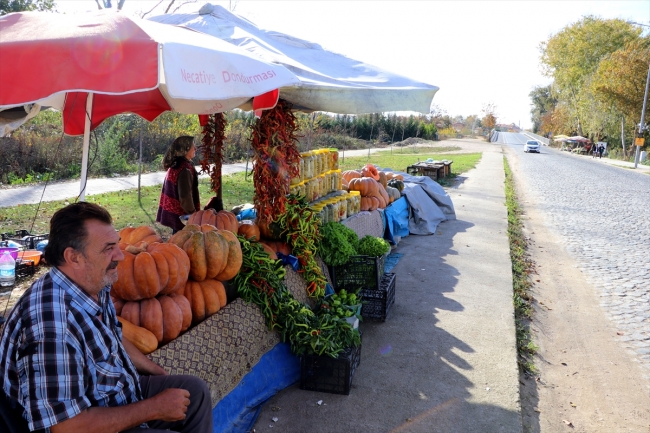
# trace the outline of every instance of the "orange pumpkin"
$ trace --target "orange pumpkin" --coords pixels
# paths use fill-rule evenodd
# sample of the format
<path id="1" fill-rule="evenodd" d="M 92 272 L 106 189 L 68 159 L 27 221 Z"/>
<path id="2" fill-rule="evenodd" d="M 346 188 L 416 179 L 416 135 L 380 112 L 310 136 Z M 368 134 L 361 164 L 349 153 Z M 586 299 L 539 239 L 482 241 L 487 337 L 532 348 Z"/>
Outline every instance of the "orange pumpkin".
<path id="1" fill-rule="evenodd" d="M 247 239 L 251 241 L 260 241 L 260 230 L 258 226 L 253 221 L 249 220 L 242 220 L 239 224 L 238 232 L 237 233 Z"/>
<path id="2" fill-rule="evenodd" d="M 385 188 L 387 187 L 387 182 L 388 180 L 385 172 L 383 171 L 378 171 L 379 178 L 378 180 L 381 185 Z"/>
<path id="3" fill-rule="evenodd" d="M 386 208 L 387 204 L 382 195 L 377 192 L 368 197 L 371 197 L 376 198 L 378 202 L 378 208 L 382 209 Z"/>
<path id="4" fill-rule="evenodd" d="M 230 247 L 227 240 L 224 236 L 227 233 L 234 236 L 231 232 L 219 230 L 210 225 L 199 226 L 193 224 L 185 226 L 183 230 L 179 231 L 170 238 L 169 242 L 178 246 L 184 250 L 189 258 L 190 262 L 189 276 L 196 281 L 201 281 L 217 277 L 228 265 Z"/>
<path id="5" fill-rule="evenodd" d="M 369 177 L 375 180 L 379 180 L 379 174 L 377 169 L 374 165 L 370 164 L 366 164 L 361 171 L 361 172 L 362 177 Z"/>
<path id="6" fill-rule="evenodd" d="M 155 298 L 140 300 L 140 326 L 141 326 L 151 331 L 156 337 L 160 344 L 163 340 L 164 331 L 163 333 L 164 320 L 163 315 L 163 310 L 159 300 Z M 180 325 L 178 331 L 180 334 Z"/>
<path id="7" fill-rule="evenodd" d="M 192 323 L 197 324 L 214 314 L 221 308 L 225 306 L 227 302 L 227 298 L 225 288 L 221 282 L 216 280 L 207 280 L 200 282 L 188 280 L 185 289 L 184 295 L 190 303 L 192 314 Z"/>
<path id="8" fill-rule="evenodd" d="M 167 243 L 151 243 L 141 242 L 135 245 L 127 245 L 123 251 L 125 259 L 119 262 L 117 267 L 118 279 L 113 285 L 112 292 L 116 297 L 130 301 L 152 298 L 161 293 L 164 294 L 181 293 L 190 272 L 190 261 L 186 253 L 175 245 Z"/>
<path id="9" fill-rule="evenodd" d="M 125 303 L 123 308 L 121 317 L 132 324 L 146 329 L 153 333 L 159 343 L 166 343 L 178 337 L 183 329 L 183 324 L 189 319 L 184 316 L 185 313 L 176 300 L 169 296 L 163 295 L 156 298 L 147 299 L 140 301 L 130 301 Z M 181 295 L 175 295 L 174 297 L 183 296 Z"/>
<path id="10" fill-rule="evenodd" d="M 228 281 L 236 276 L 240 270 L 243 262 L 243 254 L 241 249 L 241 245 L 236 235 L 228 231 L 222 231 L 221 234 L 225 238 L 229 248 L 228 250 L 227 263 L 225 267 L 215 278 L 220 281 Z"/>
<path id="11" fill-rule="evenodd" d="M 265 252 L 269 254 L 269 255 L 272 260 L 278 260 L 278 258 L 276 252 L 268 245 L 264 242 L 260 242 L 261 245 Z"/>
<path id="12" fill-rule="evenodd" d="M 162 242 L 162 239 L 156 232 L 152 227 L 143 225 L 138 227 L 126 227 L 122 229 L 118 232 L 120 237 L 120 244 L 126 244 L 133 245 L 139 242 L 143 241 L 149 244 L 156 242 Z"/>
<path id="13" fill-rule="evenodd" d="M 239 223 L 235 214 L 229 211 L 222 210 L 217 213 L 217 222 L 216 227 L 220 230 L 228 230 L 235 234 L 238 234 Z"/>
<path id="14" fill-rule="evenodd" d="M 377 209 L 379 205 L 379 200 L 375 197 L 361 197 L 361 207 L 360 207 L 362 211 L 373 211 Z"/>
<path id="15" fill-rule="evenodd" d="M 220 230 L 228 230 L 237 233 L 238 227 L 238 222 L 236 216 L 231 212 L 223 210 L 218 212 L 211 208 L 204 210 L 200 210 L 190 215 L 187 224 L 190 225 L 203 225 L 208 224 L 214 226 Z"/>
<path id="16" fill-rule="evenodd" d="M 364 177 L 356 179 L 352 179 L 349 184 L 349 191 L 359 191 L 362 196 L 368 196 L 372 195 L 376 192 L 378 187 L 380 186 L 378 182 L 372 178 L 368 177 Z"/>
<path id="17" fill-rule="evenodd" d="M 211 209 L 200 210 L 195 212 L 191 214 L 187 222 L 188 225 L 193 224 L 198 225 L 207 224 L 216 225 L 216 210 L 209 208 Z"/>
<path id="18" fill-rule="evenodd" d="M 140 326 L 140 301 L 129 301 L 124 303 L 120 316 L 127 320 L 136 326 Z"/>
<path id="19" fill-rule="evenodd" d="M 378 194 L 380 195 L 383 200 L 383 206 L 379 206 L 382 208 L 384 208 L 390 203 L 390 199 L 386 190 L 384 187 L 380 186 L 377 190 Z"/>
<path id="20" fill-rule="evenodd" d="M 361 177 L 361 173 L 359 171 L 353 170 L 342 171 L 342 180 L 347 184 L 349 184 L 350 180 Z"/>
<path id="21" fill-rule="evenodd" d="M 261 239 L 278 241 L 281 240 L 284 233 L 279 225 L 275 222 L 266 223 L 257 218 L 256 222 L 260 230 Z"/>
<path id="22" fill-rule="evenodd" d="M 395 172 L 386 172 L 387 180 L 396 179 L 403 181 L 404 180 L 403 175 L 394 173 Z"/>
<path id="23" fill-rule="evenodd" d="M 125 303 L 125 301 L 121 299 L 116 297 L 111 294 L 111 300 L 113 304 L 116 311 L 116 315 L 120 317 L 122 309 Z"/>
<path id="24" fill-rule="evenodd" d="M 264 241 L 265 244 L 269 247 L 277 254 L 277 253 L 281 253 L 285 255 L 289 255 L 291 254 L 291 250 L 289 246 L 286 242 L 278 241 Z"/>
<path id="25" fill-rule="evenodd" d="M 179 307 L 183 315 L 183 320 L 181 328 L 181 332 L 185 332 L 190 326 L 192 321 L 192 313 L 191 306 L 187 298 L 182 294 L 174 294 L 169 296 Z"/>

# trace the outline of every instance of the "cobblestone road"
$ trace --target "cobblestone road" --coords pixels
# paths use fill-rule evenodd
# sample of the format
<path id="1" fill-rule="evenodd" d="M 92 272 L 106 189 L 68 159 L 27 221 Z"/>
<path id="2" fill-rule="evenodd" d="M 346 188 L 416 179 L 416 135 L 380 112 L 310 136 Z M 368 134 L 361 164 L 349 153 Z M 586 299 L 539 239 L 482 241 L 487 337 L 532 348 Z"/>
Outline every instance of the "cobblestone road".
<path id="1" fill-rule="evenodd" d="M 527 182 L 537 200 L 536 206 L 549 217 L 549 223 L 562 237 L 579 267 L 598 291 L 605 311 L 620 331 L 623 344 L 646 369 L 650 378 L 650 176 L 640 172 L 599 163 L 586 156 L 579 157 L 544 147 L 541 154 L 525 154 L 516 134 L 503 134 L 506 141 L 514 149 L 519 160 L 519 173 L 527 178 Z"/>

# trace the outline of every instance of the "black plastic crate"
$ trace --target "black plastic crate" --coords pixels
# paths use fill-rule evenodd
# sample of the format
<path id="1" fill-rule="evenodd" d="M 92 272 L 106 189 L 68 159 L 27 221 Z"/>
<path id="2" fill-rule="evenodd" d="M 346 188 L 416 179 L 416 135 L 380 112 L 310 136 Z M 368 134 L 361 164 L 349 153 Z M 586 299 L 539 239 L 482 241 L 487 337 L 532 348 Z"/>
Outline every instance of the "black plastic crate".
<path id="1" fill-rule="evenodd" d="M 330 267 L 330 274 L 335 291 L 343 289 L 350 291 L 355 291 L 359 289 L 374 289 L 376 290 L 380 288 L 380 281 L 384 271 L 385 262 L 387 254 L 378 257 L 362 256 L 351 256 L 349 261 L 343 265 Z"/>
<path id="2" fill-rule="evenodd" d="M 391 307 L 394 303 L 395 299 L 396 277 L 396 273 L 387 273 L 382 276 L 379 290 L 366 289 L 362 289 L 360 293 L 362 302 L 361 316 L 363 320 L 367 319 L 385 322 Z"/>
<path id="3" fill-rule="evenodd" d="M 23 277 L 34 276 L 36 267 L 33 261 L 29 260 L 24 261 L 19 259 L 17 261 L 16 259 L 15 274 L 16 277 Z"/>
<path id="4" fill-rule="evenodd" d="M 321 356 L 312 354 L 310 355 L 302 355 L 300 358 L 301 369 L 300 384 L 300 389 L 338 394 L 349 395 L 351 387 L 353 376 L 360 362 L 361 350 L 361 344 L 358 347 L 348 348 L 339 354 L 338 358 L 333 358 L 326 355 Z"/>
<path id="5" fill-rule="evenodd" d="M 24 247 L 24 249 L 36 249 L 36 245 L 40 242 L 49 238 L 49 234 L 44 234 L 34 235 L 30 234 L 27 230 L 16 230 L 15 233 L 4 233 L 0 234 L 2 241 L 12 241 L 18 243 Z"/>

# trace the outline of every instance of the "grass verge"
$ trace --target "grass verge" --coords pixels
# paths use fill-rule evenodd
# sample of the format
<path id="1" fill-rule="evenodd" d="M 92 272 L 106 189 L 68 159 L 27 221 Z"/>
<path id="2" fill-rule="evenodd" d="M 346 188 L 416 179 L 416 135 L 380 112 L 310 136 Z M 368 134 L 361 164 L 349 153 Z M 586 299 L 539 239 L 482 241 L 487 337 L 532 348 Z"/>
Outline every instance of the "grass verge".
<path id="1" fill-rule="evenodd" d="M 100 204 L 110 212 L 114 219 L 114 225 L 118 229 L 128 226 L 151 225 L 164 237 L 171 235 L 171 230 L 155 222 L 161 186 L 141 187 L 141 199 L 138 201 L 138 190 L 134 189 L 85 196 L 87 201 Z M 422 151 L 414 155 L 411 149 L 401 152 L 394 148 L 392 153 L 388 151 L 361 157 L 347 157 L 340 164 L 342 170 L 357 169 L 369 162 L 382 167 L 391 167 L 403 172 L 409 164 L 430 158 L 437 160 L 448 159 L 454 161 L 452 166 L 453 176 L 475 167 L 482 153 L 462 154 L 441 154 Z M 0 208 L 0 233 L 13 232 L 19 229 L 25 229 L 35 234 L 47 233 L 49 229 L 49 221 L 54 212 L 75 199 L 43 202 L 39 205 L 29 204 Z M 236 205 L 252 202 L 254 191 L 252 176 L 242 172 L 223 176 L 223 190 L 224 206 L 229 209 Z M 29 285 L 47 271 L 48 267 L 40 266 L 34 276 L 18 278 L 14 287 L 6 291 L 4 296 L 0 296 L 0 317 L 5 314 Z M 213 194 L 210 190 L 209 178 L 202 178 L 199 182 L 201 202 L 206 203 Z M 448 177 L 439 183 L 449 182 Z"/>
<path id="2" fill-rule="evenodd" d="M 171 234 L 171 230 L 155 222 L 161 186 L 141 187 L 141 199 L 138 201 L 138 190 L 134 189 L 86 196 L 86 201 L 100 204 L 110 212 L 114 219 L 114 225 L 118 229 L 128 226 L 151 225 L 164 237 Z M 342 170 L 358 168 L 369 162 L 384 167 L 390 167 L 401 171 L 405 170 L 407 165 L 430 158 L 438 160 L 446 159 L 454 161 L 452 165 L 453 177 L 457 173 L 462 173 L 474 167 L 480 158 L 481 153 L 463 154 L 446 154 L 420 153 L 416 155 L 412 153 L 399 153 L 394 150 L 392 154 L 388 151 L 371 154 L 371 158 L 363 157 L 347 157 L 340 164 Z M 49 232 L 49 221 L 54 212 L 75 199 L 71 199 L 21 205 L 12 207 L 0 208 L 0 233 L 14 232 L 19 229 L 25 229 L 34 234 L 40 234 Z M 251 175 L 246 176 L 243 172 L 223 176 L 223 195 L 225 208 L 230 209 L 234 206 L 245 203 L 252 203 L 254 189 Z M 201 201 L 204 205 L 213 194 L 210 190 L 209 178 L 201 178 L 199 184 Z"/>
<path id="3" fill-rule="evenodd" d="M 531 286 L 528 276 L 532 269 L 532 264 L 528 259 L 526 240 L 522 230 L 523 226 L 520 217 L 521 211 L 516 194 L 513 176 L 505 156 L 504 155 L 505 183 L 505 192 L 508 217 L 508 231 L 513 277 L 513 301 L 515 312 L 516 338 L 518 355 L 518 363 L 521 371 L 528 376 L 538 373 L 532 360 L 538 348 L 533 341 L 530 330 L 530 326 L 533 310 L 531 303 L 532 296 L 528 293 Z"/>

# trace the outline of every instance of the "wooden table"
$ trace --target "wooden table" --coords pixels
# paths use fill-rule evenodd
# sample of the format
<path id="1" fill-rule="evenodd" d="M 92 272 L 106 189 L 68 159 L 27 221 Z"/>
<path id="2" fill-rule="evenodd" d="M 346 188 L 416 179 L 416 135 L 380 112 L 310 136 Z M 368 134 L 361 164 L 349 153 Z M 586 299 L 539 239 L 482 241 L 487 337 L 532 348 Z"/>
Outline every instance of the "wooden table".
<path id="1" fill-rule="evenodd" d="M 406 171 L 409 175 L 422 176 L 428 176 L 433 180 L 437 180 L 443 178 L 451 173 L 451 165 L 454 161 L 445 160 L 440 161 L 426 162 L 421 162 L 408 166 Z"/>

